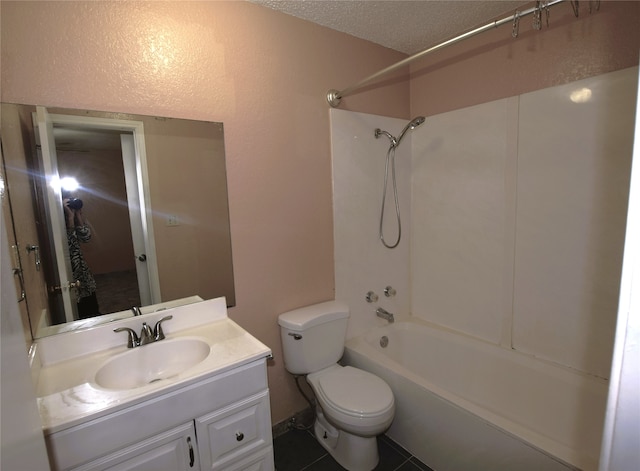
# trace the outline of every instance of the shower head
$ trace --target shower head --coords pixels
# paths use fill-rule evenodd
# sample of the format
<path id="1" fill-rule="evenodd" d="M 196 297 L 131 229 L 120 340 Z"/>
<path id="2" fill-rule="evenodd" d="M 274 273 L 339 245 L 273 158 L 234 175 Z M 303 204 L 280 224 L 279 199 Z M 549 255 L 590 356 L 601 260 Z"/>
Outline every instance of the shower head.
<path id="1" fill-rule="evenodd" d="M 419 126 L 425 122 L 425 117 L 421 116 L 419 116 L 410 121 L 405 127 L 402 131 L 399 136 L 396 140 L 395 146 L 399 145 L 402 139 L 408 130 L 412 130 Z"/>
<path id="2" fill-rule="evenodd" d="M 386 131 L 379 129 L 379 128 L 375 130 L 374 135 L 378 139 L 381 135 L 385 135 L 391 142 L 391 147 L 393 148 L 397 147 L 404 136 L 408 130 L 412 130 L 419 126 L 425 122 L 425 117 L 419 116 L 410 121 L 405 127 L 400 134 L 398 138 L 395 137 Z"/>

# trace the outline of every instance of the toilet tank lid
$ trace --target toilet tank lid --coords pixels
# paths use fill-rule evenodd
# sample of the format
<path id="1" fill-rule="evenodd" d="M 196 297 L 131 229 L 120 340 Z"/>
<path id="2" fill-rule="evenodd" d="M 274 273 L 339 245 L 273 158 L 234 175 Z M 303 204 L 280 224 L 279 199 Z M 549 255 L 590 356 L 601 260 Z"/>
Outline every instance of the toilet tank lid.
<path id="1" fill-rule="evenodd" d="M 338 319 L 349 317 L 349 309 L 346 303 L 338 301 L 329 301 L 321 303 L 303 307 L 283 313 L 278 316 L 278 322 L 280 326 L 296 331 L 300 331 L 308 328 Z"/>

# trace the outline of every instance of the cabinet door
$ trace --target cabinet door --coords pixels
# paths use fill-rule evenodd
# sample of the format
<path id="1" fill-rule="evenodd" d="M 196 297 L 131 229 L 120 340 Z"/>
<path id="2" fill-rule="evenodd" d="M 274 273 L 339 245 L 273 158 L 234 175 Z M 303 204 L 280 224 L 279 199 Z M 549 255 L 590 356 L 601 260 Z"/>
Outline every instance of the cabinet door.
<path id="1" fill-rule="evenodd" d="M 269 401 L 268 390 L 225 408 L 196 419 L 196 430 L 198 435 L 201 466 L 203 470 L 225 470 L 234 469 L 235 463 L 254 453 L 258 452 L 272 446 Z M 273 469 L 273 462 L 270 467 L 266 468 L 262 466 L 254 469 Z"/>
<path id="2" fill-rule="evenodd" d="M 140 471 L 156 471 L 160 470 L 173 471 L 196 471 L 200 470 L 196 443 L 195 426 L 191 423 L 180 426 L 109 455 L 76 468 L 75 471 L 127 471 L 131 470 Z"/>

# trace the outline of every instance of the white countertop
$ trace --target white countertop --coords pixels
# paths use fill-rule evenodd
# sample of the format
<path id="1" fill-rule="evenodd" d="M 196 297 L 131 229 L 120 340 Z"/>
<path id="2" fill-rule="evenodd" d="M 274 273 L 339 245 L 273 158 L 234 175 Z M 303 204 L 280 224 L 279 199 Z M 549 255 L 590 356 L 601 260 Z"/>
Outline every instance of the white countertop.
<path id="1" fill-rule="evenodd" d="M 114 322 L 88 330 L 58 335 L 39 340 L 36 344 L 35 354 L 37 358 L 32 367 L 37 383 L 38 403 L 44 431 L 48 435 L 178 389 L 234 368 L 271 355 L 271 350 L 227 317 L 225 299 L 219 298 L 161 312 Z M 139 332 L 144 320 L 151 326 L 160 318 L 171 314 L 174 318 L 162 324 L 167 339 L 186 337 L 199 338 L 210 345 L 210 353 L 203 361 L 176 376 L 133 389 L 123 390 L 114 390 L 103 388 L 95 383 L 94 378 L 97 371 L 107 359 L 129 350 L 126 346 L 127 336 L 123 333 L 113 333 L 114 328 L 126 326 Z"/>

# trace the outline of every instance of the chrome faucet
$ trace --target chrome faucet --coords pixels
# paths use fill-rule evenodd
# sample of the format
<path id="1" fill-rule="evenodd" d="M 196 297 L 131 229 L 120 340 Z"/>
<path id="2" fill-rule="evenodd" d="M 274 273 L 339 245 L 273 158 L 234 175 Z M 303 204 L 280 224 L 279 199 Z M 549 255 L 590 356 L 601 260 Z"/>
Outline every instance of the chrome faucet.
<path id="1" fill-rule="evenodd" d="M 165 338 L 161 325 L 164 321 L 172 319 L 172 315 L 161 318 L 156 324 L 153 330 L 151 328 L 146 322 L 143 323 L 141 332 L 139 337 L 133 329 L 126 327 L 122 327 L 114 329 L 115 333 L 123 332 L 127 332 L 128 336 L 127 348 L 133 348 L 151 343 L 162 340 Z"/>
<path id="2" fill-rule="evenodd" d="M 153 343 L 155 340 L 153 332 L 150 326 L 145 322 L 144 323 L 143 321 L 142 328 L 139 339 L 139 344 L 140 346 L 145 345 L 151 343 Z"/>
<path id="3" fill-rule="evenodd" d="M 376 315 L 381 318 L 386 319 L 389 323 L 393 323 L 394 321 L 394 315 L 391 313 L 380 307 L 376 309 Z"/>
<path id="4" fill-rule="evenodd" d="M 134 306 L 130 309 L 133 311 L 133 315 L 136 316 L 140 316 L 142 313 L 139 307 L 135 306 Z"/>

